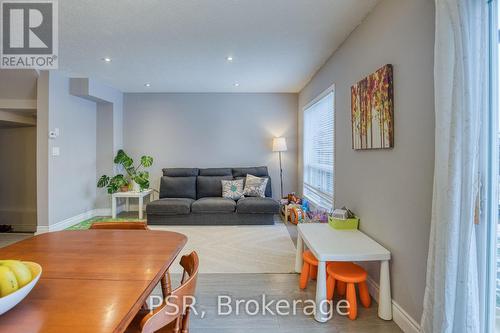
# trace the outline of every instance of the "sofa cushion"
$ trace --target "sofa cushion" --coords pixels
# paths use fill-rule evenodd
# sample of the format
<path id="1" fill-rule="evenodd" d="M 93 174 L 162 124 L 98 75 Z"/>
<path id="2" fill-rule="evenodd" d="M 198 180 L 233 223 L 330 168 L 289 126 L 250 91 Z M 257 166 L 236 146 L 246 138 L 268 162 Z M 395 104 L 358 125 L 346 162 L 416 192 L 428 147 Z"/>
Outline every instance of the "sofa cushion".
<path id="1" fill-rule="evenodd" d="M 197 184 L 196 188 L 197 190 L 197 198 L 210 197 L 222 197 L 222 185 L 221 180 L 231 180 L 234 178 L 231 176 L 197 176 Z"/>
<path id="2" fill-rule="evenodd" d="M 236 206 L 236 211 L 239 213 L 251 214 L 256 213 L 275 214 L 279 213 L 279 206 L 278 202 L 271 198 L 249 197 L 239 199 Z"/>
<path id="3" fill-rule="evenodd" d="M 265 197 L 265 191 L 268 180 L 268 178 L 264 177 L 257 177 L 250 174 L 248 174 L 246 178 L 245 184 L 244 186 L 243 195 L 246 197 Z"/>
<path id="4" fill-rule="evenodd" d="M 226 198 L 234 200 L 237 200 L 243 197 L 244 180 L 242 179 L 238 179 L 236 180 L 221 180 L 222 186 L 222 195 L 225 199 Z"/>
<path id="5" fill-rule="evenodd" d="M 194 201 L 193 199 L 185 198 L 164 198 L 157 200 L 153 201 L 147 204 L 146 208 L 147 214 L 154 215 L 185 215 L 190 214 L 191 210 L 191 205 Z"/>
<path id="6" fill-rule="evenodd" d="M 230 168 L 207 168 L 203 169 L 200 169 L 199 171 L 199 175 L 202 176 L 232 176 L 232 169 Z"/>
<path id="7" fill-rule="evenodd" d="M 159 198 L 185 198 L 196 199 L 196 177 L 193 176 L 189 177 L 176 177 L 164 176 L 161 178 L 160 191 Z"/>
<path id="8" fill-rule="evenodd" d="M 258 176 L 262 178 L 267 178 L 268 180 L 265 191 L 265 196 L 268 197 L 272 197 L 272 191 L 271 178 L 268 176 Z M 234 178 L 237 179 L 243 179 L 244 181 L 244 186 L 245 184 L 246 178 L 246 174 L 245 176 L 239 176 Z"/>
<path id="9" fill-rule="evenodd" d="M 231 213 L 235 211 L 236 203 L 234 200 L 220 197 L 205 197 L 199 199 L 192 203 L 192 209 L 191 207 L 193 213 Z"/>
<path id="10" fill-rule="evenodd" d="M 163 174 L 163 176 L 177 177 L 181 177 L 198 176 L 199 172 L 199 168 L 164 168 L 163 170 L 162 168 Z"/>
<path id="11" fill-rule="evenodd" d="M 259 167 L 252 167 L 236 168 L 232 168 L 233 176 L 234 177 L 246 177 L 247 174 L 251 174 L 258 177 L 268 176 L 268 170 L 266 166 L 261 166 Z"/>

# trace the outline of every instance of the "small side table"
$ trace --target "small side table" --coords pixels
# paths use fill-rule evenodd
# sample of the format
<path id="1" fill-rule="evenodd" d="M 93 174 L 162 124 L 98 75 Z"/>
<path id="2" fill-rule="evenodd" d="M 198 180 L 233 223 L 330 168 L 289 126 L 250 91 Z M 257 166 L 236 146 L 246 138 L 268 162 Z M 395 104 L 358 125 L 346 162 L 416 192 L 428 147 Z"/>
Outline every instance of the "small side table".
<path id="1" fill-rule="evenodd" d="M 116 218 L 117 212 L 117 198 L 126 198 L 126 211 L 129 211 L 130 206 L 129 201 L 130 198 L 138 198 L 139 212 L 139 219 L 143 219 L 143 212 L 144 198 L 149 196 L 149 200 L 152 200 L 150 196 L 154 190 L 150 189 L 139 192 L 130 191 L 126 192 L 117 192 L 113 194 L 111 198 L 112 208 L 112 218 Z"/>

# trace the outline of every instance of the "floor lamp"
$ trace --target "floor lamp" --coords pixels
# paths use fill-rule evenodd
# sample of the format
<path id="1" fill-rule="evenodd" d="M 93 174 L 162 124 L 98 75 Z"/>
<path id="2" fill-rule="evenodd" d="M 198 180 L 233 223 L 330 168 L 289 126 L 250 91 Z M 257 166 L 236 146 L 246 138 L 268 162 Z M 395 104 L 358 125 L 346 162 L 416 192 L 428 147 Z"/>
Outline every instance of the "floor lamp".
<path id="1" fill-rule="evenodd" d="M 275 137 L 273 140 L 273 152 L 277 152 L 279 153 L 280 173 L 280 183 L 281 195 L 280 199 L 283 198 L 283 175 L 282 164 L 282 160 L 281 156 L 282 152 L 287 151 L 286 139 L 283 137 Z"/>

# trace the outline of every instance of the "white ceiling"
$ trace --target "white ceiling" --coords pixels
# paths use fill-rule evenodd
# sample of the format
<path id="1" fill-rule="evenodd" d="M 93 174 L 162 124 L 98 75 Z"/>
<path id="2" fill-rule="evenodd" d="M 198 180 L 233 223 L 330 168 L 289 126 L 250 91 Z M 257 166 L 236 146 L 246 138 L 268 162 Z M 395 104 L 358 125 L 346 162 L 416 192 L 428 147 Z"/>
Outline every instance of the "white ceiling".
<path id="1" fill-rule="evenodd" d="M 373 8 L 379 0 L 128 0 L 59 0 L 59 68 L 74 75 L 83 75 L 100 79 L 125 92 L 298 92 L 344 40 Z M 111 57 L 113 61 L 109 64 L 102 61 L 102 57 Z M 235 60 L 229 64 L 225 58 L 230 54 Z M 149 89 L 143 85 L 147 82 L 152 83 Z M 233 85 L 239 81 L 239 88 Z"/>

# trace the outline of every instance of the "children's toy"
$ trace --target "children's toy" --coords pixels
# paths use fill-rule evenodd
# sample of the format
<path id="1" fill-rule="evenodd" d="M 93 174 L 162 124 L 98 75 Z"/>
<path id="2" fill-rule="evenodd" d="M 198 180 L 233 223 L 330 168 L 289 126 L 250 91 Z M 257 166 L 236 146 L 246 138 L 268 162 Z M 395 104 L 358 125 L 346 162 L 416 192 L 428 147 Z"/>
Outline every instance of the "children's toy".
<path id="1" fill-rule="evenodd" d="M 302 209 L 306 214 L 309 210 L 309 204 L 308 200 L 304 198 L 303 200 L 302 198 Z"/>
<path id="2" fill-rule="evenodd" d="M 308 215 L 310 219 L 312 222 L 321 223 L 327 223 L 328 221 L 328 213 L 325 211 L 318 209 L 314 210 L 312 210 L 308 212 Z"/>
<path id="3" fill-rule="evenodd" d="M 304 211 L 298 206 L 293 206 L 290 210 L 290 215 L 289 215 L 291 224 L 292 223 L 295 224 L 303 223 L 304 221 L 304 216 L 305 218 Z"/>
<path id="4" fill-rule="evenodd" d="M 348 218 L 348 215 L 347 210 L 341 209 L 335 209 L 332 214 L 331 214 L 333 218 L 337 219 L 344 220 Z"/>
<path id="5" fill-rule="evenodd" d="M 301 198 L 297 196 L 293 191 L 292 193 L 288 194 L 288 199 L 289 203 L 301 204 Z"/>

